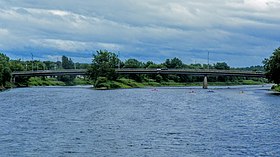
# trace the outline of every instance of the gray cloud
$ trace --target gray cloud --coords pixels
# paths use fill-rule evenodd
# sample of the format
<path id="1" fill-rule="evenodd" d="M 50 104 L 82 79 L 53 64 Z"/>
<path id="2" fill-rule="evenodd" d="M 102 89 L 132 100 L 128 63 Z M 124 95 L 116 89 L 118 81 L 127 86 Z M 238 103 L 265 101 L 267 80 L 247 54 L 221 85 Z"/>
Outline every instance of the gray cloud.
<path id="1" fill-rule="evenodd" d="M 204 61 L 206 64 L 207 51 L 211 51 L 211 61 L 227 61 L 230 65 L 237 66 L 246 66 L 260 64 L 264 57 L 268 57 L 274 49 L 279 46 L 280 34 L 280 16 L 280 4 L 278 0 L 230 0 L 226 1 L 214 0 L 196 0 L 191 1 L 175 0 L 171 1 L 165 0 L 144 0 L 140 1 L 124 0 L 113 1 L 111 0 L 95 1 L 83 0 L 84 1 L 64 0 L 57 1 L 53 0 L 26 0 L 24 1 L 14 0 L 0 2 L 0 50 L 10 53 L 14 57 L 24 57 L 30 52 L 36 53 L 36 56 L 41 59 L 46 59 L 55 58 L 62 54 L 67 55 L 80 61 L 90 61 L 89 55 L 96 50 L 101 49 L 105 49 L 116 52 L 120 52 L 123 59 L 130 57 L 136 58 L 144 61 L 153 60 L 160 62 L 167 58 L 176 57 L 182 58 L 184 62 L 191 63 L 195 61 Z"/>

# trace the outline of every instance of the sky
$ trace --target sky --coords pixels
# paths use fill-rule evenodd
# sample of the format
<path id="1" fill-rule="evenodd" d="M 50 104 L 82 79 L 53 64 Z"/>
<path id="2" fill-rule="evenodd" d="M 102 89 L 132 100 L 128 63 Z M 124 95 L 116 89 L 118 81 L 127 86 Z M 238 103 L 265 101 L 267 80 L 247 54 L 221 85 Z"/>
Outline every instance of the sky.
<path id="1" fill-rule="evenodd" d="M 13 59 L 31 60 L 31 52 L 36 60 L 61 60 L 61 55 L 66 55 L 76 62 L 91 63 L 92 54 L 99 50 L 107 50 L 118 54 L 122 60 L 133 58 L 142 61 L 153 61 L 157 63 L 163 62 L 168 58 L 178 57 L 185 63 L 190 64 L 197 63 L 206 64 L 208 59 L 208 51 L 211 64 L 218 62 L 225 62 L 234 67 L 242 67 L 254 65 L 262 65 L 262 61 L 271 55 L 274 50 L 280 46 L 280 0 L 156 0 L 80 0 L 0 0 L 0 52 L 4 53 Z"/>

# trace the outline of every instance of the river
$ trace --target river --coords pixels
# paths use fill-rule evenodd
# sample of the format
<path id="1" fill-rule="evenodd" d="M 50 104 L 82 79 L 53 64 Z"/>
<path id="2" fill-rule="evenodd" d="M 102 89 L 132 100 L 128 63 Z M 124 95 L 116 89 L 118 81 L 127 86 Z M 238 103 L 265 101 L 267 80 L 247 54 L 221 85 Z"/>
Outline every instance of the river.
<path id="1" fill-rule="evenodd" d="M 19 88 L 0 92 L 0 156 L 17 156 L 21 157 L 28 156 L 90 156 L 95 156 L 99 157 L 106 156 L 152 157 L 211 156 L 280 156 L 280 97 L 268 90 L 270 86 L 241 86 L 237 87 L 212 87 L 208 90 L 198 88 L 157 88 L 127 89 L 100 91 L 91 89 L 87 87 L 51 87 Z"/>

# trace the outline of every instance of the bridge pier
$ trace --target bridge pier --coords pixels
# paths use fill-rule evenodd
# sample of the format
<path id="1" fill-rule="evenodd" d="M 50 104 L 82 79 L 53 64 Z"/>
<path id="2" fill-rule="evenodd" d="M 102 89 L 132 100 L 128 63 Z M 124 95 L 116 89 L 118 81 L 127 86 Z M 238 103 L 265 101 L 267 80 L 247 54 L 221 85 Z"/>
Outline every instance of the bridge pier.
<path id="1" fill-rule="evenodd" d="M 207 76 L 204 76 L 203 87 L 203 89 L 208 89 L 208 85 Z"/>
<path id="2" fill-rule="evenodd" d="M 16 77 L 12 76 L 10 80 L 11 83 L 16 83 Z"/>

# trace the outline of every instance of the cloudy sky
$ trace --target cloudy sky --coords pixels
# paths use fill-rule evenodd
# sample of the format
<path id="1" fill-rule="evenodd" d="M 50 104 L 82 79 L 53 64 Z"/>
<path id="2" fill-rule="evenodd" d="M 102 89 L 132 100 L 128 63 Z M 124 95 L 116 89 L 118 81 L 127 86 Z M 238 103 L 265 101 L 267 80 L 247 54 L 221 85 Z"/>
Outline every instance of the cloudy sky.
<path id="1" fill-rule="evenodd" d="M 274 49 L 280 46 L 280 0 L 157 0 L 80 0 L 0 0 L 0 50 L 12 58 L 30 59 L 33 52 L 35 59 L 46 60 L 57 60 L 58 56 L 65 55 L 78 62 L 90 62 L 92 53 L 99 49 L 120 53 L 121 59 L 134 58 L 143 61 L 151 60 L 157 62 L 162 62 L 167 58 L 178 57 L 186 63 L 207 63 L 207 54 L 209 50 L 211 63 L 220 62 L 226 62 L 232 66 L 238 67 L 262 64 L 263 59 L 270 56 Z"/>

